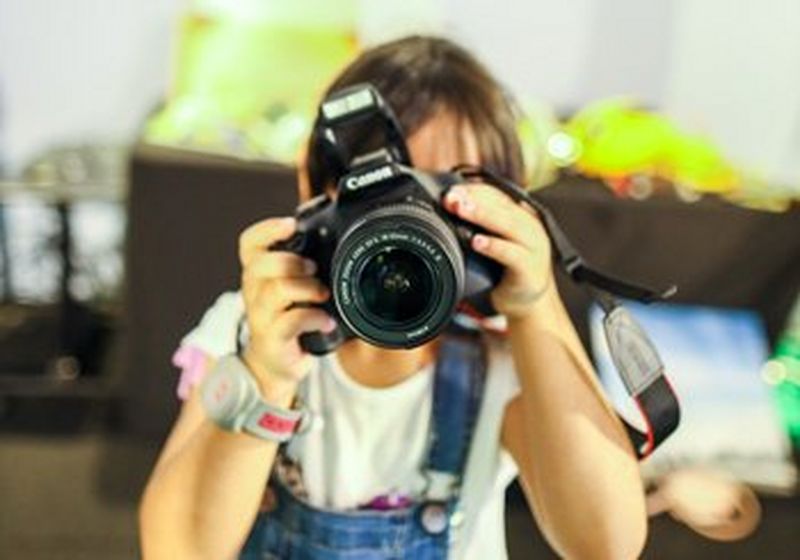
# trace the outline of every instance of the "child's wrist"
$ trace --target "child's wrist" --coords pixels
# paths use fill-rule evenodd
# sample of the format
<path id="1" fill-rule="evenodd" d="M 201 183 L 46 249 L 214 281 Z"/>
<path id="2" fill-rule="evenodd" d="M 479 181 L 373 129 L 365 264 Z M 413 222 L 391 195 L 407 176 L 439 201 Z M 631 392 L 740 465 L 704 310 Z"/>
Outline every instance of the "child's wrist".
<path id="1" fill-rule="evenodd" d="M 552 275 L 549 275 L 544 286 L 539 291 L 532 300 L 525 305 L 515 310 L 504 313 L 508 317 L 509 328 L 514 328 L 515 325 L 522 324 L 532 324 L 542 326 L 548 325 L 551 327 L 556 323 L 560 306 L 562 305 Z"/>
<path id="2" fill-rule="evenodd" d="M 300 381 L 290 376 L 277 374 L 263 365 L 262 361 L 258 359 L 256 354 L 251 347 L 247 347 L 242 353 L 241 358 L 256 380 L 263 398 L 268 402 L 277 406 L 288 407 L 293 401 L 298 389 Z"/>

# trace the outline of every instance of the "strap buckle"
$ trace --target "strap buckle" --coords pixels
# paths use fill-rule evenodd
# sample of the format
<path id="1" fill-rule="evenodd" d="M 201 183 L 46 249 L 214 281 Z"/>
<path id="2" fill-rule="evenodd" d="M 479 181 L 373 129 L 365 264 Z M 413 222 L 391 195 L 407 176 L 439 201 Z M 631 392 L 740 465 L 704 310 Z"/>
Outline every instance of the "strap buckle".
<path id="1" fill-rule="evenodd" d="M 460 487 L 460 477 L 452 473 L 430 469 L 425 469 L 422 474 L 425 480 L 425 485 L 423 489 L 423 496 L 426 501 L 445 502 L 459 493 Z"/>

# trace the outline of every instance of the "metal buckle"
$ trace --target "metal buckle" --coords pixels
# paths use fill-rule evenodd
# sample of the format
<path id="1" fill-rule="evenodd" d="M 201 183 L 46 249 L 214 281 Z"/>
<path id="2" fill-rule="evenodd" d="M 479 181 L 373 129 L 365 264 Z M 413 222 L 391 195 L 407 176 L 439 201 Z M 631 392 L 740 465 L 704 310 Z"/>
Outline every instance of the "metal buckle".
<path id="1" fill-rule="evenodd" d="M 422 507 L 419 513 L 419 520 L 422 527 L 429 535 L 439 535 L 445 532 L 448 528 L 450 524 L 450 517 L 448 511 L 448 507 L 445 502 L 433 501 L 428 501 Z"/>
<path id="2" fill-rule="evenodd" d="M 423 489 L 423 495 L 427 501 L 439 501 L 443 502 L 458 494 L 459 488 L 459 477 L 451 473 L 427 469 L 422 473 L 425 480 L 425 485 Z"/>

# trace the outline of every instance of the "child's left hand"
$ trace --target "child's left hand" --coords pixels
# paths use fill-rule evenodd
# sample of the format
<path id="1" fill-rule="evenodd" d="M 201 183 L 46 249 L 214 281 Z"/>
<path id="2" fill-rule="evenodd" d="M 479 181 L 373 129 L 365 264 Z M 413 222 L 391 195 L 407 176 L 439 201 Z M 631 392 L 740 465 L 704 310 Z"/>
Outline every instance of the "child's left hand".
<path id="1" fill-rule="evenodd" d="M 539 219 L 532 210 L 514 201 L 504 193 L 489 185 L 476 183 L 455 186 L 447 193 L 444 203 L 446 209 L 465 220 L 481 226 L 492 235 L 477 234 L 471 242 L 474 250 L 495 260 L 504 266 L 506 270 L 500 283 L 491 294 L 493 304 L 496 310 L 510 318 L 519 318 L 534 312 L 537 304 L 553 287 L 550 240 Z"/>

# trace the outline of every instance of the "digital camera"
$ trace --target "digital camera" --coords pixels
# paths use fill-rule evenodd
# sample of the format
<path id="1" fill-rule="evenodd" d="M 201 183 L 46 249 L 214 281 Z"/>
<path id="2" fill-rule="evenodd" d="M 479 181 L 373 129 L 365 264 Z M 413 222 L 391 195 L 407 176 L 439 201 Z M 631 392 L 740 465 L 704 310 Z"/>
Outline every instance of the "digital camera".
<path id="1" fill-rule="evenodd" d="M 316 133 L 327 160 L 339 167 L 336 198 L 321 195 L 300 206 L 296 212 L 297 232 L 289 239 L 274 245 L 272 249 L 293 252 L 317 262 L 319 279 L 330 288 L 331 298 L 322 306 L 335 320 L 338 327 L 331 333 L 307 333 L 300 338 L 302 348 L 314 354 L 327 354 L 346 339 L 355 336 L 382 347 L 403 348 L 418 346 L 442 332 L 452 318 L 459 304 L 467 304 L 485 314 L 492 313 L 489 294 L 504 273 L 500 264 L 472 251 L 470 241 L 482 229 L 445 211 L 442 202 L 448 188 L 464 179 L 456 173 L 431 174 L 412 168 L 402 131 L 391 109 L 371 85 L 358 85 L 334 93 L 321 104 Z M 337 128 L 376 118 L 383 129 L 385 141 L 378 149 L 351 157 L 336 135 Z"/>

